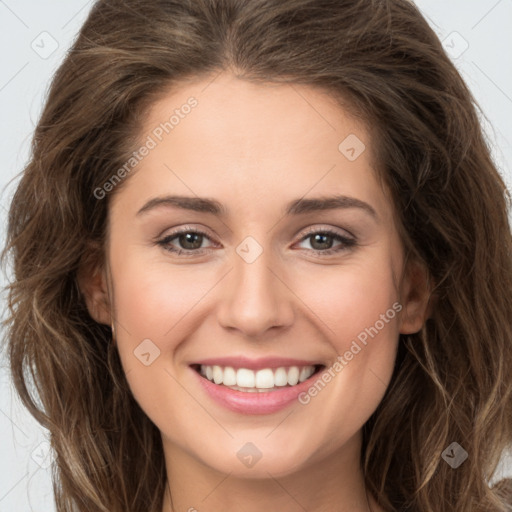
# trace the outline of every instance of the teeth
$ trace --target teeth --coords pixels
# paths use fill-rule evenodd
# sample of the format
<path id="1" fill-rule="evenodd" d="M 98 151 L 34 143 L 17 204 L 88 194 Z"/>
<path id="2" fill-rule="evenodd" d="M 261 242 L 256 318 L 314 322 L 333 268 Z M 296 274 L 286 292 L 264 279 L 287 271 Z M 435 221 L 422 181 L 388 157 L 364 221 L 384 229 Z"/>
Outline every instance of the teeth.
<path id="1" fill-rule="evenodd" d="M 244 368 L 235 369 L 232 367 L 228 367 L 201 365 L 200 369 L 200 373 L 208 379 L 218 385 L 222 384 L 236 390 L 251 392 L 255 392 L 275 389 L 279 387 L 289 386 L 293 386 L 308 379 L 315 371 L 315 366 L 305 366 L 300 368 L 296 366 L 286 367 L 280 367 L 275 369 L 267 368 L 255 371 Z"/>
<path id="2" fill-rule="evenodd" d="M 255 388 L 263 388 L 267 389 L 275 387 L 274 378 L 274 372 L 270 369 L 263 369 L 257 371 L 255 375 Z"/>
<path id="3" fill-rule="evenodd" d="M 213 380 L 215 384 L 221 384 L 223 381 L 223 371 L 221 367 L 219 366 L 213 366 Z"/>
<path id="4" fill-rule="evenodd" d="M 223 377 L 222 381 L 224 385 L 229 386 L 233 386 L 237 384 L 237 372 L 231 367 L 226 367 L 224 370 Z"/>
<path id="5" fill-rule="evenodd" d="M 288 372 L 287 379 L 289 385 L 291 386 L 296 385 L 299 381 L 299 368 L 297 367 L 291 367 Z"/>
<path id="6" fill-rule="evenodd" d="M 303 367 L 300 372 L 299 378 L 299 382 L 302 382 L 308 378 L 310 374 L 308 374 L 308 369 L 305 367 Z"/>
<path id="7" fill-rule="evenodd" d="M 255 387 L 255 373 L 251 370 L 242 368 L 238 370 L 236 375 L 238 380 L 236 382 L 237 386 L 250 388 Z"/>
<path id="8" fill-rule="evenodd" d="M 276 369 L 274 376 L 274 385 L 277 386 L 286 386 L 288 383 L 288 373 L 285 368 L 280 368 Z"/>

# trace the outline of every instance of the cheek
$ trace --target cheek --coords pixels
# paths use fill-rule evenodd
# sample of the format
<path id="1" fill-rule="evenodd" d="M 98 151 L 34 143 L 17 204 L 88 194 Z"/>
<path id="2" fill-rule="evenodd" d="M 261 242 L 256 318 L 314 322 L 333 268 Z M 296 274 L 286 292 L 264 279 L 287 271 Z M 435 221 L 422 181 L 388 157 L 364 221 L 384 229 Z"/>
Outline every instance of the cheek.
<path id="1" fill-rule="evenodd" d="M 317 318 L 323 326 L 323 330 L 338 353 L 345 351 L 352 340 L 377 322 L 381 331 L 389 331 L 388 327 L 397 323 L 397 308 L 392 305 L 398 301 L 399 296 L 390 266 L 382 265 L 387 260 L 382 257 L 375 257 L 339 266 L 323 267 L 301 274 L 301 279 L 296 279 L 294 291 Z M 381 315 L 385 315 L 385 323 L 385 328 L 381 324 Z"/>
<path id="2" fill-rule="evenodd" d="M 337 268 L 328 279 L 315 279 L 313 275 L 304 281 L 300 292 L 303 297 L 308 297 L 308 305 L 324 326 L 323 330 L 330 345 L 333 355 L 328 374 L 317 380 L 299 399 L 304 406 L 306 418 L 314 419 L 315 433 L 321 445 L 315 456 L 320 458 L 332 450 L 331 443 L 323 443 L 323 439 L 337 439 L 340 443 L 353 435 L 368 419 L 382 400 L 393 372 L 399 335 L 399 314 L 402 308 L 398 300 L 398 292 L 395 285 L 391 268 L 382 265 L 362 264 L 345 269 Z M 325 283 L 321 288 L 319 282 Z"/>
<path id="3" fill-rule="evenodd" d="M 317 391 L 313 389 L 311 397 L 305 397 L 304 402 L 313 400 L 318 404 L 320 416 L 331 407 L 339 409 L 340 403 L 347 407 L 345 419 L 352 418 L 352 425 L 362 423 L 364 418 L 369 416 L 377 406 L 383 396 L 393 371 L 399 334 L 399 315 L 402 308 L 392 270 L 384 254 L 362 260 L 343 266 L 320 268 L 317 273 L 309 273 L 297 292 L 314 314 L 309 315 L 323 331 L 331 349 L 332 357 L 329 385 L 332 393 L 321 393 L 320 401 L 315 398 Z M 324 408 L 319 406 L 325 401 L 334 401 Z M 319 383 L 318 389 L 322 389 L 323 384 Z M 326 423 L 329 415 L 327 411 Z"/>
<path id="4" fill-rule="evenodd" d="M 186 317 L 198 308 L 201 300 L 214 286 L 218 276 L 211 268 L 205 269 L 196 268 L 192 270 L 186 265 L 171 265 L 164 261 L 153 263 L 134 256 L 119 261 L 114 278 L 116 282 L 116 317 L 119 323 L 134 336 L 154 339 L 163 350 L 177 336 L 169 334 L 175 331 Z"/>
<path id="5" fill-rule="evenodd" d="M 148 271 L 132 275 L 123 279 L 119 273 L 121 283 L 116 290 L 116 308 L 119 318 L 118 352 L 131 393 L 141 408 L 161 432 L 171 432 L 176 440 L 187 439 L 191 426 L 201 414 L 186 388 L 181 384 L 188 367 L 173 364 L 179 355 L 180 343 L 186 341 L 189 334 L 194 331 L 194 325 L 197 320 L 193 313 L 195 306 L 208 289 L 205 285 L 195 289 L 188 279 L 177 277 L 169 282 L 157 278 Z M 177 417 L 187 419 L 184 421 L 176 421 Z"/>
<path id="6" fill-rule="evenodd" d="M 172 418 L 172 411 L 185 411 L 190 405 L 190 398 L 177 382 L 187 369 L 173 364 L 173 360 L 178 357 L 181 344 L 200 322 L 202 300 L 214 286 L 218 278 L 211 268 L 204 271 L 186 269 L 185 265 L 172 267 L 164 262 L 155 263 L 144 261 L 133 251 L 130 258 L 112 254 L 113 279 L 115 283 L 115 304 L 117 328 L 117 345 L 122 364 L 133 395 L 149 417 L 158 419 L 164 414 Z M 162 403 L 170 404 L 168 410 L 162 411 Z"/>

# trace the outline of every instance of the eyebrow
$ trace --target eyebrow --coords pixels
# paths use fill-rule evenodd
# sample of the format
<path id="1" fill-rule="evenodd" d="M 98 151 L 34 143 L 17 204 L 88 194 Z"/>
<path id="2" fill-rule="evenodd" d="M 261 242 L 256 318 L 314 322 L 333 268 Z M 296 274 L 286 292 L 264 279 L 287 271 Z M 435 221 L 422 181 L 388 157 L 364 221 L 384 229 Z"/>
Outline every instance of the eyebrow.
<path id="1" fill-rule="evenodd" d="M 334 195 L 315 198 L 304 199 L 304 198 L 293 200 L 285 207 L 285 215 L 299 215 L 319 211 L 338 209 L 344 209 L 357 208 L 362 210 L 371 216 L 376 220 L 379 218 L 377 213 L 371 205 L 359 199 L 342 195 Z M 138 211 L 136 215 L 138 216 L 162 206 L 175 207 L 187 210 L 204 213 L 209 213 L 218 216 L 227 216 L 228 211 L 223 204 L 215 199 L 184 196 L 169 195 L 154 198 L 145 203 Z"/>

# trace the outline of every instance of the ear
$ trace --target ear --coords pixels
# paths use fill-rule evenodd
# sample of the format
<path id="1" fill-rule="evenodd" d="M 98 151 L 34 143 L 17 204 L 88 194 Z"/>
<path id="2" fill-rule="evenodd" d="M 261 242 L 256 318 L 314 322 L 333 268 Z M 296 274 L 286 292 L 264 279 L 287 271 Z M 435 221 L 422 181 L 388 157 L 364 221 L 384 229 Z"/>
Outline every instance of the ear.
<path id="1" fill-rule="evenodd" d="M 111 326 L 111 310 L 108 290 L 106 273 L 104 268 L 97 265 L 88 264 L 81 267 L 77 276 L 78 285 L 84 297 L 88 311 L 92 318 L 99 323 Z"/>
<path id="2" fill-rule="evenodd" d="M 431 296 L 432 290 L 428 271 L 425 265 L 415 260 L 411 260 L 407 262 L 404 278 L 401 284 L 400 294 L 403 308 L 401 316 L 400 329 L 400 334 L 412 334 L 421 330 L 426 320 L 431 314 L 432 303 L 431 302 Z"/>

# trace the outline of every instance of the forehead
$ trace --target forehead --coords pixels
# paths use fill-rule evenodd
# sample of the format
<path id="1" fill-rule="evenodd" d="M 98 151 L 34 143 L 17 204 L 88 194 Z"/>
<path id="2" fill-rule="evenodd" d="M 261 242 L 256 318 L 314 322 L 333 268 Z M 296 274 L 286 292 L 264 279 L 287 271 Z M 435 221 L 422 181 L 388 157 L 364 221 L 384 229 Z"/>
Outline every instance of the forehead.
<path id="1" fill-rule="evenodd" d="M 188 82 L 170 90 L 151 106 L 141 127 L 139 140 L 141 144 L 151 141 L 151 149 L 140 162 L 132 176 L 131 195 L 156 193 L 166 188 L 197 195 L 218 195 L 245 204 L 249 198 L 262 200 L 271 190 L 275 199 L 291 200 L 308 194 L 319 195 L 335 192 L 363 196 L 359 199 L 377 203 L 376 208 L 386 209 L 386 202 L 374 171 L 372 142 L 364 124 L 352 116 L 324 91 L 298 84 L 261 84 L 238 79 L 231 75 L 222 74 L 210 78 Z"/>
<path id="2" fill-rule="evenodd" d="M 146 134 L 156 133 L 158 139 L 172 133 L 176 141 L 181 135 L 189 141 L 194 138 L 215 145 L 220 144 L 238 149 L 238 153 L 250 155 L 250 151 L 264 147 L 297 152 L 304 148 L 310 151 L 325 152 L 330 144 L 336 152 L 339 142 L 349 134 L 356 132 L 372 153 L 365 125 L 348 114 L 331 95 L 322 90 L 298 84 L 257 83 L 239 79 L 229 74 L 222 73 L 216 77 L 187 82 L 171 90 L 154 103 L 145 119 L 142 132 Z M 192 102 L 196 103 L 192 109 L 187 106 Z"/>

